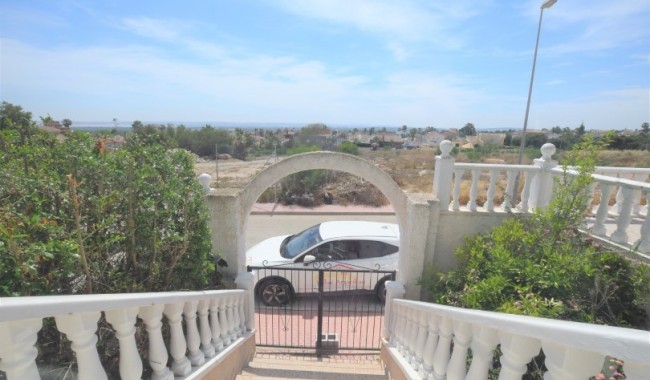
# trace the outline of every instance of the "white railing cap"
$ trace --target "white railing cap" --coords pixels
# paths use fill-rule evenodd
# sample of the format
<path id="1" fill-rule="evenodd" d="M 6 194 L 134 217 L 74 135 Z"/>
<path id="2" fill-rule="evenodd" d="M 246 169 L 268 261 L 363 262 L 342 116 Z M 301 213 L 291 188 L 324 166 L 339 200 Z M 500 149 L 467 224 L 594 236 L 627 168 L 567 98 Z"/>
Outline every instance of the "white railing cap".
<path id="1" fill-rule="evenodd" d="M 596 174 L 591 174 L 591 176 L 594 181 L 611 185 L 620 186 L 646 191 L 650 191 L 650 183 L 628 179 L 622 178 L 618 178 L 606 175 Z M 571 176 L 576 176 L 579 174 L 577 170 L 570 167 L 566 169 L 567 173 Z M 565 169 L 561 167 L 557 167 L 550 170 L 555 174 L 562 174 Z"/>
<path id="2" fill-rule="evenodd" d="M 0 322 L 36 318 L 42 318 L 65 314 L 95 311 L 103 311 L 121 309 L 132 307 L 140 307 L 161 304 L 166 304 L 216 298 L 222 296 L 230 296 L 244 293 L 244 290 L 213 290 L 209 291 L 179 292 L 149 293 L 132 293 L 110 294 L 43 296 L 13 297 L 0 297 Z"/>
<path id="3" fill-rule="evenodd" d="M 523 165 L 496 164 L 475 163 L 455 163 L 454 166 L 455 169 L 469 169 L 492 170 L 518 170 L 528 172 L 542 171 L 543 169 L 537 166 Z"/>

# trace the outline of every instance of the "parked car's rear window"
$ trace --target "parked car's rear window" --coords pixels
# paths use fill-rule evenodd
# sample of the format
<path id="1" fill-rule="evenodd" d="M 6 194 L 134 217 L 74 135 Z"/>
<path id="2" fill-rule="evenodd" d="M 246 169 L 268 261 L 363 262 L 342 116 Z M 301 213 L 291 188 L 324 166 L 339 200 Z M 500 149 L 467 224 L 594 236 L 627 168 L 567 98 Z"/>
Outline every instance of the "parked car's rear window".
<path id="1" fill-rule="evenodd" d="M 386 243 L 377 241 L 365 240 L 360 242 L 359 258 L 363 259 L 381 257 L 395 253 L 399 251 L 399 247 Z"/>

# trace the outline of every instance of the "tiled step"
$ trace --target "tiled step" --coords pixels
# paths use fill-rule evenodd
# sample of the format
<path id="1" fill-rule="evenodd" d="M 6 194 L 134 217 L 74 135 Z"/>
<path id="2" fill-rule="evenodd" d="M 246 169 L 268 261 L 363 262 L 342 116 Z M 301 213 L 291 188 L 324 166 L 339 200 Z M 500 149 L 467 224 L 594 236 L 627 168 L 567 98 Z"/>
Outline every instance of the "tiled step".
<path id="1" fill-rule="evenodd" d="M 346 354 L 324 355 L 320 357 L 298 353 L 275 351 L 258 351 L 255 357 L 236 379 L 241 380 L 266 379 L 301 379 L 310 380 L 314 379 L 323 380 L 333 379 L 340 380 L 354 379 L 367 380 L 387 380 L 388 376 L 380 360 L 378 355 L 365 353 L 361 354 Z"/>

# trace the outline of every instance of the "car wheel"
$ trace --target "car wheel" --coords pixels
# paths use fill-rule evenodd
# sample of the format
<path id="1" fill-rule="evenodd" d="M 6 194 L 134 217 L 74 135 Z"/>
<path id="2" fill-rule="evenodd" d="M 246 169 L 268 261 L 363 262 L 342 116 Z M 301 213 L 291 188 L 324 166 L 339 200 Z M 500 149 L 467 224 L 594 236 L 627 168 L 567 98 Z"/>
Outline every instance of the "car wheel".
<path id="1" fill-rule="evenodd" d="M 291 297 L 291 290 L 289 284 L 282 280 L 272 279 L 263 282 L 260 286 L 258 292 L 258 297 L 264 305 L 273 307 L 282 306 L 288 303 Z"/>

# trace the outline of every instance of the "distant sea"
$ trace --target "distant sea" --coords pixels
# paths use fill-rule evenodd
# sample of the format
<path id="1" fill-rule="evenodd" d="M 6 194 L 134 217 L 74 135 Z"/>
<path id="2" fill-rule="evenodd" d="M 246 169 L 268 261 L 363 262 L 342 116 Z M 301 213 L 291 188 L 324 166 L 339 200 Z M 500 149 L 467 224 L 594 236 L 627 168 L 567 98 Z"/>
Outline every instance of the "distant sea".
<path id="1" fill-rule="evenodd" d="M 215 128 L 228 129 L 234 129 L 239 128 L 247 130 L 258 128 L 276 130 L 285 128 L 298 130 L 309 123 L 292 123 L 270 122 L 226 122 L 218 121 L 198 122 L 194 121 L 190 122 L 176 121 L 141 121 L 145 125 L 159 125 L 166 126 L 169 124 L 176 127 L 183 125 L 187 128 L 197 129 L 209 125 Z M 120 131 L 130 131 L 133 121 L 120 121 L 116 122 L 108 121 L 73 121 L 72 130 L 78 130 L 95 131 L 116 129 Z M 394 125 L 374 125 L 352 124 L 325 124 L 330 128 L 340 130 L 351 130 L 355 128 L 362 130 L 365 128 L 369 129 L 374 127 L 376 131 L 380 131 L 384 128 L 390 132 L 395 132 L 402 126 Z M 476 130 L 483 132 L 491 132 L 508 130 L 508 128 L 485 128 Z"/>
<path id="2" fill-rule="evenodd" d="M 299 129 L 309 124 L 307 123 L 287 123 L 269 122 L 265 123 L 257 122 L 223 122 L 219 121 L 199 122 L 165 121 L 141 121 L 145 125 L 160 125 L 165 126 L 169 124 L 177 127 L 183 125 L 187 128 L 200 128 L 209 125 L 215 128 L 232 129 L 238 128 L 245 129 L 253 129 L 257 128 L 268 129 Z M 114 129 L 121 130 L 131 130 L 132 121 L 120 121 L 116 122 L 108 121 L 73 121 L 71 128 L 74 130 L 110 130 Z M 356 128 L 361 129 L 374 127 L 377 131 L 385 128 L 389 131 L 395 131 L 400 126 L 384 125 L 355 125 L 333 124 L 327 124 L 328 127 L 336 129 L 349 130 Z"/>

